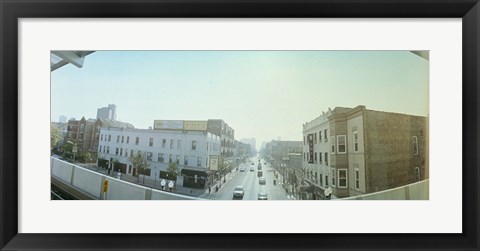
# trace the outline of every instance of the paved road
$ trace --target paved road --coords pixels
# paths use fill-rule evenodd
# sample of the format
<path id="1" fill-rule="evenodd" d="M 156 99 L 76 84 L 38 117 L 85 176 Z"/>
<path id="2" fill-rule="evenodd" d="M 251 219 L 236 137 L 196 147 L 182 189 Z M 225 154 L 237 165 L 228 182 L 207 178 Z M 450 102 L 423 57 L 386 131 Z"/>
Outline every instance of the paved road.
<path id="1" fill-rule="evenodd" d="M 221 187 L 217 193 L 212 191 L 211 195 L 207 197 L 207 199 L 222 200 L 232 200 L 234 188 L 239 185 L 243 186 L 245 193 L 243 200 L 257 200 L 258 193 L 263 192 L 267 193 L 269 200 L 287 200 L 287 197 L 278 180 L 276 185 L 272 184 L 275 179 L 273 170 L 269 165 L 265 166 L 262 159 L 262 167 L 263 175 L 266 179 L 266 185 L 260 185 L 257 175 L 258 157 L 249 158 L 255 164 L 253 165 L 249 162 L 240 165 L 240 168 L 244 167 L 246 172 L 237 171 L 235 175 Z M 253 168 L 253 172 L 249 170 Z"/>

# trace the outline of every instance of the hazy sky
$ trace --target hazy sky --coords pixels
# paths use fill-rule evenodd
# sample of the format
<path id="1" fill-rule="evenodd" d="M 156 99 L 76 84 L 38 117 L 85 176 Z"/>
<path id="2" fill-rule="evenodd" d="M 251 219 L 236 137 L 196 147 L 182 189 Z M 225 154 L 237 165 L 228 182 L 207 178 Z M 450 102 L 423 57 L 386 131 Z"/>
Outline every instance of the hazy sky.
<path id="1" fill-rule="evenodd" d="M 189 120 L 223 119 L 234 129 L 236 139 L 256 137 L 258 148 L 262 142 L 279 138 L 286 140 L 302 140 L 302 124 L 316 118 L 324 111 L 337 106 L 350 107 L 365 105 L 367 109 L 428 116 L 429 68 L 427 60 L 407 51 L 98 51 L 87 56 L 83 69 L 68 64 L 51 73 L 51 121 L 58 121 L 60 115 L 77 118 L 95 118 L 97 109 L 112 104 L 117 104 L 117 120 L 131 123 L 137 128 L 149 128 L 155 119 Z"/>

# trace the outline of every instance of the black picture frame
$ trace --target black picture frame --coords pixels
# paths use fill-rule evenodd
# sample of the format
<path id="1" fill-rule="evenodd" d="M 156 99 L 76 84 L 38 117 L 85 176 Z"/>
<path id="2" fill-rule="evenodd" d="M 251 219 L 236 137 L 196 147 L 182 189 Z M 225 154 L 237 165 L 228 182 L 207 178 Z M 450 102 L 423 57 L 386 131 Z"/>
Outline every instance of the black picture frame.
<path id="1" fill-rule="evenodd" d="M 479 180 L 478 145 L 480 44 L 480 5 L 477 0 L 411 0 L 407 1 L 393 0 L 373 0 L 363 1 L 341 0 L 201 0 L 145 0 L 141 1 L 129 0 L 118 1 L 64 0 L 0 0 L 1 34 L 1 56 L 0 149 L 0 247 L 4 250 L 148 250 L 268 250 L 373 250 L 480 250 L 479 233 Z M 18 176 L 17 172 L 18 160 L 18 27 L 17 23 L 19 18 L 87 18 L 93 18 L 207 17 L 238 18 L 272 18 L 276 17 L 299 18 L 353 18 L 462 18 L 462 29 L 463 49 L 462 53 L 463 71 L 462 91 L 463 141 L 462 166 L 463 175 L 462 192 L 463 234 L 22 234 L 18 233 Z"/>

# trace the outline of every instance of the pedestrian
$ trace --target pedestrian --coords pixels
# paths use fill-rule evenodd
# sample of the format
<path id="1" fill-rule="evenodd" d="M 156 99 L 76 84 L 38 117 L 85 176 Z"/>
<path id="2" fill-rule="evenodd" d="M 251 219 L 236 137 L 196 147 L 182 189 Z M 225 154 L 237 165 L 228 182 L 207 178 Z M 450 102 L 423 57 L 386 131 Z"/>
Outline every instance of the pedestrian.
<path id="1" fill-rule="evenodd" d="M 211 192 L 211 186 L 209 184 L 208 189 L 209 195 Z"/>
<path id="2" fill-rule="evenodd" d="M 170 192 L 171 192 L 174 185 L 173 181 L 170 181 L 168 185 Z"/>
<path id="3" fill-rule="evenodd" d="M 161 187 L 163 191 L 166 184 L 165 179 L 162 179 L 161 183 Z"/>

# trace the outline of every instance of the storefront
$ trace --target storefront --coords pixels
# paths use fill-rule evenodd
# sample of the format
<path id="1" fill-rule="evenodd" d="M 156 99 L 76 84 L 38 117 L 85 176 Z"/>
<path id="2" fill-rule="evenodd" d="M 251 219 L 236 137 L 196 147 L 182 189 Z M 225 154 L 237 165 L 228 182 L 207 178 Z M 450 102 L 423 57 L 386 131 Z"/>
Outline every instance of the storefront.
<path id="1" fill-rule="evenodd" d="M 209 175 L 207 171 L 203 170 L 199 170 L 185 169 L 185 168 L 181 170 L 181 174 L 183 177 L 183 185 L 184 187 L 195 188 L 205 188 L 208 181 L 208 177 Z"/>

